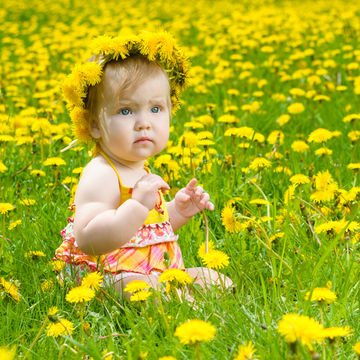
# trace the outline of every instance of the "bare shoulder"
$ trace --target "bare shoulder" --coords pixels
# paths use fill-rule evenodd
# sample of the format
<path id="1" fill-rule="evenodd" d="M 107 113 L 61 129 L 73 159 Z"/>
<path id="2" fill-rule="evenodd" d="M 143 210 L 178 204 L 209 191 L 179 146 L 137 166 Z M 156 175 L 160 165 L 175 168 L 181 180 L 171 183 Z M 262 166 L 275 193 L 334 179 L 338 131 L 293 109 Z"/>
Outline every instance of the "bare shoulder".
<path id="1" fill-rule="evenodd" d="M 117 208 L 120 200 L 120 194 L 118 180 L 116 174 L 109 164 L 101 157 L 96 157 L 90 161 L 84 169 L 77 188 L 75 196 L 75 203 L 77 207 L 90 203 L 102 203 L 107 205 L 112 208 Z"/>

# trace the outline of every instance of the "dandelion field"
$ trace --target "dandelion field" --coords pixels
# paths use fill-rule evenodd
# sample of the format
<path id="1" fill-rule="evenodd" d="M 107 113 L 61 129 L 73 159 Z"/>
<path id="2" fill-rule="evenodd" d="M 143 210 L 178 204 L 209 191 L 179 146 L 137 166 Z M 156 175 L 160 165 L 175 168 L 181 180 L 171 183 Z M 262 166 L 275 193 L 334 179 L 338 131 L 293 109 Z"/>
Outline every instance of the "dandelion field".
<path id="1" fill-rule="evenodd" d="M 244 1 L 239 4 L 229 1 L 168 2 L 156 1 L 86 1 L 31 2 L 8 0 L 0 11 L 1 42 L 0 135 L 0 305 L 2 321 L 0 329 L 0 359 L 356 359 L 360 354 L 360 218 L 359 214 L 360 128 L 360 4 L 336 0 L 329 3 L 320 1 Z M 87 279 L 81 294 L 73 293 L 78 284 L 69 280 L 58 282 L 58 273 L 63 264 L 51 260 L 61 241 L 60 231 L 71 214 L 68 208 L 82 169 L 91 158 L 91 148 L 81 144 L 61 153 L 73 139 L 69 116 L 61 94 L 61 83 L 76 63 L 90 57 L 86 50 L 91 39 L 104 33 L 115 36 L 122 32 L 161 29 L 169 31 L 186 50 L 192 65 L 190 84 L 184 94 L 182 107 L 173 118 L 170 141 L 164 152 L 150 162 L 151 170 L 161 175 L 171 186 L 170 198 L 195 175 L 209 193 L 217 209 L 206 214 L 209 225 L 210 249 L 222 251 L 207 261 L 206 265 L 225 273 L 235 284 L 234 292 L 212 287 L 206 292 L 187 284 L 197 302 L 190 304 L 176 294 L 150 290 L 142 299 L 139 288 L 133 289 L 134 301 L 124 301 L 108 286 L 98 286 L 101 276 Z M 199 215 L 178 232 L 186 267 L 204 266 L 205 220 Z"/>

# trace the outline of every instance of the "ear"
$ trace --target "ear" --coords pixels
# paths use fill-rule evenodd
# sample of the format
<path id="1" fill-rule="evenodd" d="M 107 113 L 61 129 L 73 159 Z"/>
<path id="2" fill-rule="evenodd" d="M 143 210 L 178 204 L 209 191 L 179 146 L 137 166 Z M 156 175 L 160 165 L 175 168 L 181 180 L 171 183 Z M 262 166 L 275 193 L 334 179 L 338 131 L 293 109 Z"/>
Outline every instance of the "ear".
<path id="1" fill-rule="evenodd" d="M 94 125 L 92 126 L 90 132 L 91 136 L 95 139 L 99 139 L 101 138 L 101 134 L 100 130 L 96 124 L 92 124 Z"/>

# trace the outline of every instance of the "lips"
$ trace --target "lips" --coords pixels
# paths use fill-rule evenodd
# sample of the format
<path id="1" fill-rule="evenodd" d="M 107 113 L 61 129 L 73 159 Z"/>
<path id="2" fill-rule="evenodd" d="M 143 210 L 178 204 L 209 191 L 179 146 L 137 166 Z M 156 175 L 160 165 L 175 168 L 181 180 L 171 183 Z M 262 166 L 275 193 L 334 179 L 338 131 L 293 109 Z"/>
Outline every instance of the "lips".
<path id="1" fill-rule="evenodd" d="M 152 142 L 152 139 L 151 138 L 146 136 L 143 136 L 139 138 L 134 142 L 137 143 L 148 142 Z"/>

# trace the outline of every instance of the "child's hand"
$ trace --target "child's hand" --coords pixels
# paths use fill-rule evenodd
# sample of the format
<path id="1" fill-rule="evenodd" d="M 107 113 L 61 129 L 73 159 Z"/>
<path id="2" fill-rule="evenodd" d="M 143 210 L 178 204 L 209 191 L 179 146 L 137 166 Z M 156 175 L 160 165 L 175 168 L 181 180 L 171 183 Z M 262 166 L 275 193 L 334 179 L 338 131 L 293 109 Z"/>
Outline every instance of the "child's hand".
<path id="1" fill-rule="evenodd" d="M 181 215 L 185 217 L 191 217 L 201 211 L 205 209 L 214 210 L 214 204 L 208 200 L 210 200 L 210 195 L 204 191 L 201 186 L 196 186 L 198 180 L 194 178 L 188 183 L 186 187 L 177 192 L 175 196 L 175 205 L 177 212 Z"/>
<path id="2" fill-rule="evenodd" d="M 147 174 L 141 178 L 135 185 L 132 192 L 132 199 L 133 199 L 139 202 L 150 210 L 154 208 L 158 198 L 158 190 L 166 191 L 170 189 L 169 185 L 159 176 L 155 174 Z"/>

